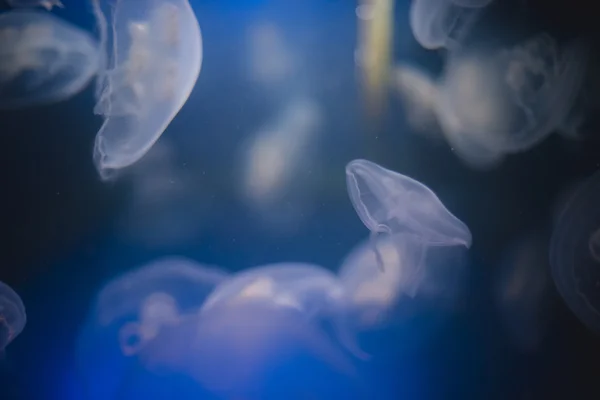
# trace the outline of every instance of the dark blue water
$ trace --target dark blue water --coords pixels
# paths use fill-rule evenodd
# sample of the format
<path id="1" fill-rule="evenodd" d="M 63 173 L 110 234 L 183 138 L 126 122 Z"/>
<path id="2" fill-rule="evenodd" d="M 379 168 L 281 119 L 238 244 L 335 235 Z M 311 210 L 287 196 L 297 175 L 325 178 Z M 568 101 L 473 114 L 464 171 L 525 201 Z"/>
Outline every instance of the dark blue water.
<path id="1" fill-rule="evenodd" d="M 376 388 L 372 398 L 439 399 L 532 399 L 553 398 L 596 399 L 600 394 L 597 383 L 600 342 L 572 316 L 552 286 L 545 300 L 541 340 L 531 352 L 518 348 L 505 329 L 491 295 L 503 257 L 515 240 L 534 231 L 548 240 L 557 198 L 568 188 L 600 167 L 600 141 L 591 135 L 583 143 L 569 144 L 554 135 L 531 151 L 507 158 L 499 169 L 481 173 L 464 166 L 447 146 L 410 133 L 396 97 L 390 96 L 388 113 L 377 127 L 364 118 L 354 59 L 357 32 L 354 2 L 333 0 L 274 1 L 258 0 L 191 0 L 203 33 L 204 57 L 201 74 L 191 97 L 157 144 L 174 151 L 172 167 L 187 178 L 184 191 L 167 211 L 137 204 L 135 187 L 128 179 L 106 184 L 99 181 L 91 159 L 94 137 L 101 121 L 92 114 L 93 94 L 90 89 L 59 105 L 0 114 L 2 204 L 0 220 L 6 232 L 0 246 L 0 278 L 17 290 L 27 307 L 28 327 L 6 351 L 0 399 L 50 399 L 73 400 L 93 398 L 76 357 L 78 338 L 97 291 L 116 275 L 164 255 L 178 254 L 234 272 L 270 262 L 295 261 L 314 263 L 336 271 L 343 258 L 367 233 L 351 206 L 346 193 L 344 167 L 354 157 L 368 158 L 427 184 L 473 232 L 474 244 L 470 251 L 468 293 L 463 307 L 421 347 L 408 349 L 398 345 L 407 339 L 399 335 L 379 344 L 387 350 L 364 371 Z M 276 209 L 277 221 L 268 220 L 241 198 L 239 175 L 242 143 L 279 109 L 292 92 L 315 99 L 323 115 L 316 142 L 281 208 Z M 301 62 L 302 69 L 294 79 L 274 91 L 247 80 L 245 48 L 249 29 L 262 21 L 274 21 Z M 563 35 L 584 34 L 594 41 L 594 26 L 583 4 L 537 5 L 529 1 L 530 23 Z M 416 62 L 436 75 L 443 65 L 440 56 L 420 49 L 411 39 L 407 24 L 396 22 L 394 58 Z M 132 391 L 129 398 L 160 398 L 158 387 L 178 386 L 180 398 L 204 398 L 190 382 L 157 383 L 157 378 L 134 372 L 127 384 L 148 390 L 150 383 L 158 388 L 145 393 Z M 87 29 L 93 29 L 93 19 L 85 2 L 65 1 L 66 8 L 56 13 Z M 173 240 L 152 234 L 171 222 L 191 225 Z M 117 385 L 122 377 L 116 368 L 114 376 L 96 376 L 95 384 Z M 398 1 L 396 20 L 406 21 L 407 2 Z M 293 213 L 291 222 L 284 218 Z"/>

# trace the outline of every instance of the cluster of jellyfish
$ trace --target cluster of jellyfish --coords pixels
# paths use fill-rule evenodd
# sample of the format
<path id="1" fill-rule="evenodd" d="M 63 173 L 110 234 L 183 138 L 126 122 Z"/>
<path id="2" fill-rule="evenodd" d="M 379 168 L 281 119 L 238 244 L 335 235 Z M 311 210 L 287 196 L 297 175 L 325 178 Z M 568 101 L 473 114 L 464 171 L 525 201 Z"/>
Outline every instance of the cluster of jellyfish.
<path id="1" fill-rule="evenodd" d="M 51 13 L 54 7 L 62 7 L 60 0 L 9 0 L 9 5 L 15 8 L 0 15 L 0 109 L 13 109 L 31 107 L 63 101 L 81 92 L 95 79 L 95 94 L 96 104 L 93 111 L 104 120 L 95 138 L 93 161 L 102 180 L 113 179 L 118 171 L 133 164 L 143 157 L 158 139 L 187 100 L 197 80 L 202 65 L 202 43 L 200 27 L 188 0 L 145 0 L 138 2 L 123 0 L 90 0 L 90 10 L 95 16 L 98 38 Z"/>
<path id="2" fill-rule="evenodd" d="M 435 133 L 444 138 L 458 157 L 469 167 L 485 170 L 495 167 L 508 155 L 526 151 L 543 141 L 554 131 L 569 139 L 580 137 L 585 121 L 582 113 L 591 105 L 587 99 L 594 94 L 584 91 L 583 84 L 589 64 L 589 49 L 586 42 L 579 38 L 560 40 L 545 32 L 528 33 L 518 42 L 501 41 L 495 34 L 495 43 L 482 43 L 476 40 L 490 24 L 477 24 L 498 2 L 491 0 L 412 0 L 409 12 L 409 24 L 415 40 L 424 49 L 441 53 L 444 58 L 444 67 L 440 77 L 433 77 L 417 66 L 402 62 L 397 65 L 391 80 L 403 101 L 407 119 L 416 131 Z"/>
<path id="3" fill-rule="evenodd" d="M 460 295 L 466 266 L 465 252 L 472 242 L 468 227 L 452 214 L 429 188 L 419 182 L 366 160 L 353 160 L 346 167 L 348 192 L 355 210 L 371 234 L 349 254 L 336 273 L 321 266 L 297 262 L 287 262 L 254 267 L 234 274 L 178 256 L 163 257 L 114 279 L 99 292 L 79 341 L 79 357 L 90 382 L 98 382 L 91 391 L 100 398 L 125 398 L 133 396 L 135 384 L 131 383 L 136 370 L 164 376 L 183 375 L 208 392 L 221 398 L 284 398 L 305 398 L 332 391 L 333 382 L 338 382 L 348 398 L 359 392 L 365 398 L 368 385 L 361 379 L 360 366 L 383 350 L 361 339 L 370 332 L 392 331 L 408 321 L 429 318 L 419 329 L 419 336 L 434 330 L 447 312 L 435 313 L 441 306 L 451 308 Z M 114 365 L 115 356 L 127 360 L 121 368 Z M 326 378 L 317 379 L 317 371 L 327 370 Z M 107 376 L 114 376 L 114 382 L 107 381 Z M 310 364 L 302 370 L 298 364 Z"/>

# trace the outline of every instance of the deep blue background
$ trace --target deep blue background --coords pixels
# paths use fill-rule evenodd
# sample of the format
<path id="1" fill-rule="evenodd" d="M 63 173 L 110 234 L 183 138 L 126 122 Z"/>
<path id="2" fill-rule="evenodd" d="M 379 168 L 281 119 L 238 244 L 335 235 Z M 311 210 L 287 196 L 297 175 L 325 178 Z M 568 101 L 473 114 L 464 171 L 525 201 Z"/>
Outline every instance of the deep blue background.
<path id="1" fill-rule="evenodd" d="M 353 55 L 357 36 L 354 2 L 337 0 L 268 1 L 264 0 L 191 0 L 204 36 L 204 61 L 198 82 L 189 100 L 158 143 L 167 140 L 178 149 L 176 163 L 193 177 L 194 196 L 208 211 L 201 214 L 202 228 L 185 241 L 165 246 L 146 246 L 123 237 L 119 231 L 133 194 L 127 181 L 106 184 L 99 181 L 92 162 L 93 139 L 101 121 L 92 114 L 93 94 L 90 89 L 64 103 L 36 109 L 0 113 L 1 184 L 0 220 L 5 231 L 0 246 L 0 279 L 15 288 L 27 306 L 28 324 L 21 336 L 8 348 L 0 395 L 1 399 L 84 399 L 82 383 L 75 363 L 75 342 L 97 291 L 114 276 L 162 255 L 179 254 L 235 271 L 270 262 L 293 261 L 313 262 L 334 270 L 353 246 L 366 236 L 366 231 L 352 209 L 345 190 L 344 165 L 353 158 L 367 158 L 426 183 L 473 231 L 468 299 L 463 310 L 439 332 L 424 349 L 400 356 L 395 353 L 373 364 L 373 373 L 387 382 L 390 398 L 477 399 L 599 398 L 600 342 L 573 317 L 552 289 L 549 296 L 544 339 L 535 352 L 520 353 L 506 336 L 490 294 L 502 256 L 514 240 L 535 229 L 548 237 L 556 200 L 563 191 L 600 167 L 600 141 L 594 136 L 574 145 L 554 135 L 530 152 L 508 158 L 498 170 L 480 173 L 466 168 L 445 145 L 437 145 L 409 132 L 400 112 L 389 112 L 382 126 L 375 128 L 364 118 Z M 315 158 L 314 171 L 305 189 L 314 195 L 306 217 L 292 232 L 266 228 L 238 196 L 235 159 L 240 143 L 276 111 L 283 95 L 299 88 L 292 86 L 274 94 L 244 79 L 242 50 L 248 26 L 259 20 L 272 20 L 298 48 L 304 63 L 302 92 L 318 101 L 325 117 Z M 560 35 L 584 34 L 596 45 L 595 22 L 584 1 L 566 1 L 561 4 L 528 1 L 529 23 Z M 406 20 L 407 1 L 397 1 L 394 59 L 414 61 L 436 75 L 443 64 L 440 55 L 422 50 L 412 40 Z M 94 25 L 86 2 L 65 1 L 67 8 L 56 13 L 91 31 Z M 508 18 L 503 30 L 512 30 L 511 7 L 518 6 L 510 2 L 497 19 Z M 398 100 L 391 96 L 389 109 L 400 108 Z"/>

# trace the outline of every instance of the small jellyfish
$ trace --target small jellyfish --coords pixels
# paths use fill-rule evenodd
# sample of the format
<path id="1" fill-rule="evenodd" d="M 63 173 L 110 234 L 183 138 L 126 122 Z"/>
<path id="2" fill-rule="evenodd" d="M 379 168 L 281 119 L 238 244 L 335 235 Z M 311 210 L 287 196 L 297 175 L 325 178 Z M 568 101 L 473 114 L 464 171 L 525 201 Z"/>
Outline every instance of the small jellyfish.
<path id="1" fill-rule="evenodd" d="M 515 46 L 497 51 L 491 50 L 467 50 L 451 54 L 439 86 L 436 108 L 436 115 L 446 138 L 457 153 L 467 164 L 477 168 L 493 167 L 507 154 L 525 151 L 545 139 L 552 131 L 560 129 L 566 132 L 573 132 L 578 128 L 566 125 L 577 123 L 577 119 L 571 118 L 576 100 L 581 90 L 587 63 L 587 46 L 579 39 L 561 46 L 548 34 L 538 34 Z"/>
<path id="2" fill-rule="evenodd" d="M 92 0 L 93 9 L 100 35 L 100 42 L 103 55 L 103 67 L 97 78 L 95 113 L 103 117 L 104 121 L 96 137 L 94 152 L 94 161 L 101 178 L 107 180 L 115 177 L 115 172 L 134 163 L 144 156 L 162 134 L 189 97 L 199 75 L 202 61 L 202 42 L 200 28 L 188 0 L 168 0 L 132 2 L 123 0 Z"/>
<path id="3" fill-rule="evenodd" d="M 12 7 L 17 8 L 23 8 L 42 7 L 49 11 L 54 7 L 64 8 L 64 6 L 60 0 L 6 0 L 7 4 Z"/>
<path id="4" fill-rule="evenodd" d="M 98 46 L 93 37 L 79 28 L 46 12 L 31 10 L 14 10 L 0 14 L 0 108 L 19 108 L 62 101 L 78 93 L 86 87 L 98 69 L 100 61 Z"/>
<path id="5" fill-rule="evenodd" d="M 598 261 L 596 243 L 600 221 L 600 213 L 598 207 L 600 200 L 600 173 L 597 172 L 587 180 L 583 182 L 564 205 L 556 220 L 550 244 L 550 260 L 552 277 L 559 292 L 570 309 L 588 328 L 600 334 L 600 262 Z"/>
<path id="6" fill-rule="evenodd" d="M 23 331 L 26 323 L 26 317 L 25 308 L 20 297 L 14 290 L 4 283 L 0 281 L 0 353 L 4 351 L 7 346 Z"/>
<path id="7" fill-rule="evenodd" d="M 471 234 L 467 226 L 449 211 L 433 191 L 421 183 L 408 177 L 387 169 L 370 161 L 360 159 L 351 161 L 346 167 L 347 189 L 352 203 L 358 215 L 367 228 L 374 234 L 385 233 L 393 235 L 404 232 L 413 233 L 431 244 L 448 245 L 459 245 L 470 247 L 472 239 Z"/>
<path id="8" fill-rule="evenodd" d="M 336 275 L 321 267 L 309 264 L 291 263 L 280 263 L 254 268 L 240 273 L 216 288 L 203 305 L 201 313 L 227 306 L 250 303 L 269 304 L 282 309 L 294 310 L 315 323 L 332 324 L 338 336 L 346 348 L 359 357 L 367 357 L 364 353 L 356 347 L 353 335 L 343 317 L 343 312 L 348 303 L 345 293 Z"/>
<path id="9" fill-rule="evenodd" d="M 441 48 L 454 48 L 458 46 L 466 39 L 483 8 L 489 4 L 492 0 L 413 0 L 409 12 L 409 23 L 414 36 L 418 43 L 425 48 L 431 50 Z"/>

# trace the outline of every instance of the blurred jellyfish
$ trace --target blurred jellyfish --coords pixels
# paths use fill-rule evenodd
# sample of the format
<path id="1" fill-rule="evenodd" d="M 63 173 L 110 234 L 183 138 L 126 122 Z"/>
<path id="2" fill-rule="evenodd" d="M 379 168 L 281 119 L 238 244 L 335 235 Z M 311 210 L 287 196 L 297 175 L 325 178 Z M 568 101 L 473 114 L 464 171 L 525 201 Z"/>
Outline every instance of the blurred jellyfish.
<path id="1" fill-rule="evenodd" d="M 64 8 L 64 6 L 60 0 L 6 0 L 7 4 L 12 7 L 17 8 L 42 7 L 49 11 L 54 7 Z"/>
<path id="2" fill-rule="evenodd" d="M 553 131 L 558 129 L 572 133 L 577 127 L 563 127 L 568 123 L 575 123 L 577 119 L 570 118 L 573 106 L 581 88 L 587 60 L 587 48 L 580 40 L 561 47 L 548 34 L 539 34 L 510 49 L 493 52 L 458 52 L 451 55 L 439 88 L 436 113 L 444 134 L 453 148 L 466 163 L 477 168 L 491 167 L 499 162 L 505 154 L 525 151 L 543 140 Z"/>
<path id="3" fill-rule="evenodd" d="M 600 334 L 600 264 L 597 258 L 597 248 L 598 230 L 600 226 L 600 214 L 598 207 L 600 200 L 600 173 L 596 173 L 582 184 L 578 189 L 564 205 L 555 223 L 550 245 L 550 260 L 552 276 L 558 290 L 569 308 L 588 328 Z"/>
<path id="4" fill-rule="evenodd" d="M 409 125 L 415 130 L 426 134 L 434 138 L 442 137 L 435 112 L 438 92 L 437 84 L 432 77 L 414 67 L 408 65 L 400 64 L 395 67 L 392 77 L 392 83 L 402 102 L 404 110 L 404 114 Z"/>
<path id="5" fill-rule="evenodd" d="M 112 398 L 120 380 L 135 360 L 135 356 L 166 327 L 177 324 L 184 314 L 196 313 L 212 289 L 229 277 L 226 273 L 218 269 L 207 267 L 182 257 L 164 257 L 126 274 L 108 283 L 99 293 L 86 325 L 80 335 L 78 350 L 79 361 L 94 397 L 100 399 Z"/>
<path id="6" fill-rule="evenodd" d="M 453 49 L 460 45 L 470 32 L 480 13 L 492 0 L 412 0 L 409 13 L 409 23 L 414 36 L 418 43 L 425 48 L 431 50 L 445 47 Z"/>
<path id="7" fill-rule="evenodd" d="M 95 113 L 104 116 L 104 122 L 96 137 L 94 152 L 94 160 L 102 180 L 114 178 L 114 172 L 138 161 L 155 143 L 187 100 L 199 75 L 202 59 L 202 40 L 199 26 L 188 0 L 145 0 L 133 3 L 125 0 L 92 0 L 96 20 L 99 30 L 105 65 L 97 80 Z"/>
<path id="8" fill-rule="evenodd" d="M 270 121 L 242 148 L 244 152 L 240 169 L 242 194 L 250 206 L 257 211 L 263 224 L 266 222 L 275 226 L 280 231 L 286 228 L 284 225 L 297 227 L 300 222 L 301 215 L 307 215 L 310 204 L 305 183 L 307 177 L 302 172 L 311 161 L 311 154 L 317 138 L 315 137 L 321 124 L 321 115 L 319 107 L 312 100 L 298 99 L 289 103 L 274 121 Z M 290 203 L 295 207 L 288 207 Z"/>
<path id="9" fill-rule="evenodd" d="M 497 309 L 508 336 L 513 345 L 522 351 L 534 351 L 538 348 L 547 328 L 547 315 L 551 282 L 547 255 L 548 241 L 540 232 L 526 236 L 515 243 L 503 258 L 495 280 L 494 298 Z"/>
<path id="10" fill-rule="evenodd" d="M 0 108 L 18 108 L 51 103 L 64 100 L 78 93 L 85 88 L 98 69 L 100 60 L 98 46 L 92 37 L 77 27 L 46 12 L 30 10 L 15 10 L 0 14 Z"/>
<path id="11" fill-rule="evenodd" d="M 281 263 L 254 268 L 240 273 L 220 286 L 211 294 L 202 307 L 202 314 L 214 308 L 225 307 L 230 304 L 247 303 L 267 303 L 284 309 L 295 310 L 317 325 L 331 325 L 346 348 L 351 351 L 358 357 L 367 356 L 355 346 L 353 334 L 350 330 L 344 317 L 344 311 L 347 304 L 345 293 L 336 275 L 318 266 L 308 264 L 290 263 Z"/>
<path id="12" fill-rule="evenodd" d="M 307 322 L 306 318 L 293 307 L 289 308 L 281 304 L 281 297 L 270 303 L 268 296 L 259 301 L 232 301 L 204 309 L 200 315 L 196 314 L 181 318 L 179 324 L 167 326 L 139 352 L 140 363 L 149 370 L 164 375 L 177 373 L 191 377 L 203 387 L 221 398 L 302 399 L 329 399 L 333 396 L 343 398 L 365 398 L 361 381 L 353 361 L 336 342 L 326 335 L 315 325 Z M 260 287 L 251 290 L 260 293 Z"/>
<path id="13" fill-rule="evenodd" d="M 4 283 L 0 281 L 0 353 L 3 353 L 5 349 L 23 330 L 26 324 L 26 317 L 25 308 L 21 299 L 17 293 L 14 290 Z"/>
<path id="14" fill-rule="evenodd" d="M 398 173 L 366 160 L 352 160 L 346 167 L 347 189 L 352 203 L 359 217 L 372 234 L 385 233 L 391 235 L 407 232 L 416 235 L 431 244 L 450 246 L 454 245 L 471 246 L 472 237 L 468 227 L 448 210 L 434 192 L 421 183 Z M 381 259 L 379 265 L 385 265 Z"/>
<path id="15" fill-rule="evenodd" d="M 250 42 L 248 47 L 249 51 L 249 62 L 248 64 L 250 77 L 256 82 L 269 85 L 281 83 L 287 81 L 294 72 L 295 60 L 283 38 L 281 31 L 275 25 L 268 23 L 263 23 L 252 27 L 247 36 Z"/>

